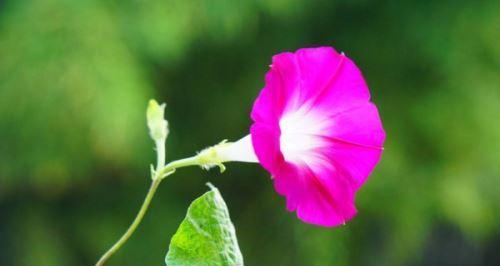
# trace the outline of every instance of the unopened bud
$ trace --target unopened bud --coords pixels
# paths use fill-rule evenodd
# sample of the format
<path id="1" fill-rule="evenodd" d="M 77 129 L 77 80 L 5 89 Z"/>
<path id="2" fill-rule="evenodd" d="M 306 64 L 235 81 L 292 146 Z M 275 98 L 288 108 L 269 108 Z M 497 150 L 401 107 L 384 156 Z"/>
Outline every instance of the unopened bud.
<path id="1" fill-rule="evenodd" d="M 149 132 L 152 139 L 156 141 L 165 141 L 169 132 L 168 127 L 168 122 L 164 118 L 164 113 L 166 105 L 165 103 L 160 105 L 154 100 L 150 100 L 148 105 L 147 112 L 146 117 L 147 115 L 147 123 L 149 128 Z"/>

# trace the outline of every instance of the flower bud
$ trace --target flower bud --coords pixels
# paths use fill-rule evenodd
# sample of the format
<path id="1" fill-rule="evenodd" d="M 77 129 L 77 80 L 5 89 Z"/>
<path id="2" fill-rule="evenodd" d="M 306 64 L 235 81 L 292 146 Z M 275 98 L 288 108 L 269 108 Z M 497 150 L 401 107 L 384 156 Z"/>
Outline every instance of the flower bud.
<path id="1" fill-rule="evenodd" d="M 151 137 L 154 141 L 165 141 L 169 132 L 168 127 L 168 122 L 164 118 L 164 113 L 166 105 L 165 103 L 160 105 L 154 100 L 150 100 L 148 105 L 147 112 L 146 117 L 147 115 L 147 123 L 149 128 L 149 132 Z"/>

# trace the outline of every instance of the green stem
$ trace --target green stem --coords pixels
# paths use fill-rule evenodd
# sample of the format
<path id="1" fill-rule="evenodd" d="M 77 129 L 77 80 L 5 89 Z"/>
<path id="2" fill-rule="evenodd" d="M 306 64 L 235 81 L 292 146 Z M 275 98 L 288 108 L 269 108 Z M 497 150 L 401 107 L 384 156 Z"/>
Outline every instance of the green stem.
<path id="1" fill-rule="evenodd" d="M 184 159 L 178 160 L 171 162 L 156 172 L 148 192 L 140 209 L 134 220 L 127 230 L 122 236 L 99 260 L 96 264 L 96 266 L 103 266 L 111 256 L 115 253 L 122 247 L 135 231 L 142 220 L 149 207 L 150 204 L 161 181 L 167 176 L 171 174 L 178 168 L 195 165 L 199 165 L 199 161 L 197 156 Z"/>
<path id="2" fill-rule="evenodd" d="M 200 161 L 197 155 L 192 157 L 190 157 L 170 162 L 156 173 L 155 179 L 162 179 L 169 175 L 173 173 L 176 169 L 188 166 L 199 165 L 200 165 Z"/>
<path id="3" fill-rule="evenodd" d="M 157 157 L 157 164 L 156 169 L 158 170 L 165 165 L 165 140 L 163 139 L 164 140 L 159 140 L 155 142 Z"/>
<path id="4" fill-rule="evenodd" d="M 123 245 L 130 237 L 136 229 L 142 220 L 160 183 L 162 179 L 155 179 L 151 184 L 150 188 L 140 209 L 132 224 L 131 224 L 127 230 L 117 242 L 104 254 L 96 264 L 96 266 L 100 266 L 104 265 L 109 258 L 123 246 Z"/>

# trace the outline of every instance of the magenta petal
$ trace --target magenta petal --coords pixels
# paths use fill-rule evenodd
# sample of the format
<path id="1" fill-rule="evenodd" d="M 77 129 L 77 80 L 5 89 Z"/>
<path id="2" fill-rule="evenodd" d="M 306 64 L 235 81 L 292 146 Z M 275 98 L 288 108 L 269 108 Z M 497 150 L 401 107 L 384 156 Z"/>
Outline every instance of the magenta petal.
<path id="1" fill-rule="evenodd" d="M 272 93 L 276 91 L 266 88 L 264 88 L 260 93 L 257 99 L 254 103 L 254 106 L 252 110 L 251 115 L 252 120 L 256 122 L 268 124 L 269 125 L 278 123 L 279 116 L 281 115 L 281 111 L 282 109 L 277 106 L 282 106 L 282 101 Z"/>
<path id="2" fill-rule="evenodd" d="M 370 102 L 370 94 L 361 72 L 350 59 L 329 47 L 299 49 L 296 53 L 284 53 L 274 56 L 271 68 L 266 75 L 266 85 L 255 102 L 251 116 L 254 122 L 251 128 L 252 143 L 259 162 L 273 175 L 276 192 L 286 197 L 288 210 L 297 212 L 297 216 L 305 222 L 325 226 L 337 226 L 351 219 L 357 212 L 354 204 L 356 192 L 364 183 L 381 157 L 385 135 L 376 106 Z"/>
<path id="3" fill-rule="evenodd" d="M 275 172 L 280 168 L 282 163 L 284 162 L 283 157 L 280 151 L 279 142 L 279 129 L 277 128 L 269 127 L 268 125 L 260 123 L 255 123 L 250 130 L 252 139 L 252 143 L 255 152 L 259 161 L 265 169 L 271 172 L 271 173 Z"/>
<path id="4" fill-rule="evenodd" d="M 319 96 L 324 91 L 338 78 L 339 73 L 342 69 L 343 62 L 345 58 L 339 54 L 331 47 L 320 47 L 318 48 L 313 48 L 299 49 L 296 53 L 296 57 L 301 79 L 300 102 L 304 103 Z"/>
<path id="5" fill-rule="evenodd" d="M 326 137 L 330 137 L 354 144 L 380 149 L 385 141 L 385 133 L 382 126 L 376 106 L 373 103 L 367 102 L 350 110 L 346 110 L 331 117 L 332 121 L 331 126 L 328 127 Z"/>
<path id="6" fill-rule="evenodd" d="M 356 209 L 354 205 L 354 191 L 351 187 L 349 181 L 343 178 L 341 174 L 331 167 L 315 171 L 308 167 L 297 167 L 289 164 L 284 166 L 274 180 L 275 188 L 279 194 L 284 195 L 287 200 L 287 209 L 290 211 L 296 211 L 299 218 L 304 221 L 313 224 L 324 226 L 337 226 L 343 224 L 351 219 L 356 213 Z"/>
<path id="7" fill-rule="evenodd" d="M 336 167 L 339 173 L 345 178 L 349 180 L 354 190 L 358 190 L 365 182 L 377 163 L 379 162 L 382 153 L 380 148 L 367 147 L 338 141 L 334 141 L 331 146 L 329 146 L 328 155 L 326 155 Z"/>

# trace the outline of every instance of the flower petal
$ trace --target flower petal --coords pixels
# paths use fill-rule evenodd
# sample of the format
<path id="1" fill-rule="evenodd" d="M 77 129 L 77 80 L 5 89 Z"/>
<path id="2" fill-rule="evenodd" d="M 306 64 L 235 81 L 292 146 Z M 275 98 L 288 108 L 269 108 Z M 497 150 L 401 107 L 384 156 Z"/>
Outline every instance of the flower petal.
<path id="1" fill-rule="evenodd" d="M 287 209 L 290 211 L 296 211 L 299 218 L 304 221 L 313 224 L 324 226 L 336 226 L 341 225 L 352 218 L 356 213 L 356 209 L 354 205 L 354 191 L 351 187 L 349 181 L 343 178 L 340 172 L 336 171 L 333 167 L 314 169 L 306 166 L 298 167 L 291 164 L 285 164 L 275 178 L 274 181 L 275 188 L 278 193 L 285 196 L 287 200 Z"/>
<path id="2" fill-rule="evenodd" d="M 309 103 L 314 109 L 332 114 L 336 114 L 351 109 L 369 102 L 370 94 L 366 83 L 360 71 L 351 59 L 342 54 L 335 70 L 334 74 L 325 86 L 317 90 L 317 94 L 311 98 Z"/>
<path id="3" fill-rule="evenodd" d="M 333 140 L 327 151 L 323 151 L 324 156 L 335 165 L 336 169 L 343 178 L 349 180 L 350 183 L 353 189 L 357 191 L 366 181 L 383 154 L 381 148 L 369 147 Z"/>
<path id="4" fill-rule="evenodd" d="M 349 110 L 344 111 L 328 118 L 331 122 L 324 136 L 334 138 L 342 141 L 351 143 L 356 145 L 360 145 L 368 147 L 373 147 L 380 150 L 385 140 L 385 133 L 382 127 L 381 121 L 376 107 L 373 103 L 367 102 L 365 104 Z"/>
<path id="5" fill-rule="evenodd" d="M 278 128 L 268 126 L 265 124 L 260 123 L 256 123 L 251 126 L 251 129 L 250 129 L 253 147 L 259 161 L 263 167 L 267 170 L 272 173 L 276 171 L 284 161 L 283 155 L 280 151 L 279 142 L 279 137 L 280 133 Z"/>
<path id="6" fill-rule="evenodd" d="M 297 216 L 305 222 L 326 226 L 336 226 L 344 223 L 356 214 L 354 203 L 355 193 L 365 181 L 380 159 L 385 135 L 377 109 L 370 101 L 369 90 L 359 69 L 350 59 L 329 47 L 299 49 L 296 53 L 282 53 L 274 56 L 271 68 L 266 75 L 266 85 L 255 102 L 251 115 L 254 122 L 251 128 L 252 142 L 259 162 L 272 174 L 276 191 L 287 198 L 287 210 L 297 211 Z"/>

